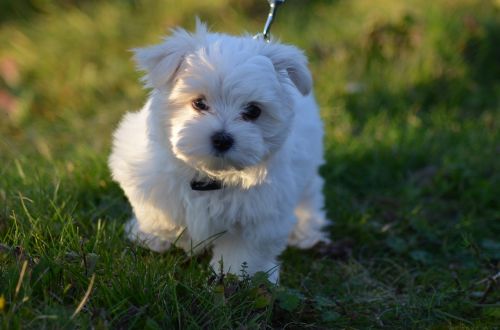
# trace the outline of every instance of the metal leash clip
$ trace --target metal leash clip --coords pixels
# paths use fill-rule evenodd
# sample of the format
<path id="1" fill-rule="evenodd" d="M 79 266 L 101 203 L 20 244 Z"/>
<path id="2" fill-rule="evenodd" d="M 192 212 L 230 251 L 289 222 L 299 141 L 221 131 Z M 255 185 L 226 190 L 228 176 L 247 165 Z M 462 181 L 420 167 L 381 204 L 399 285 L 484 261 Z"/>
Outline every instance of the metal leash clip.
<path id="1" fill-rule="evenodd" d="M 270 29 L 273 22 L 275 18 L 278 6 L 284 3 L 286 1 L 284 0 L 268 0 L 270 6 L 270 10 L 264 28 L 263 32 L 258 34 L 253 37 L 256 39 L 262 37 L 267 42 L 271 41 L 270 40 Z"/>

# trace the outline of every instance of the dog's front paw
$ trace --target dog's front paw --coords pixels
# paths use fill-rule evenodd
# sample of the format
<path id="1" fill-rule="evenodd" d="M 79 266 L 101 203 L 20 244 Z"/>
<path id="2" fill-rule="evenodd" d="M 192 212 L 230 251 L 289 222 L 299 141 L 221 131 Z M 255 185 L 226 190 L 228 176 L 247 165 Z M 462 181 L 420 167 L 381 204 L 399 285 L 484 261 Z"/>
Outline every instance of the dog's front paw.
<path id="1" fill-rule="evenodd" d="M 153 234 L 144 232 L 140 230 L 137 220 L 133 217 L 125 226 L 125 232 L 128 239 L 133 242 L 141 246 L 149 249 L 156 252 L 162 253 L 168 250 L 172 245 L 170 241 L 164 239 L 157 236 Z"/>
<path id="2" fill-rule="evenodd" d="M 260 267 L 252 267 L 246 262 L 225 262 L 223 258 L 211 258 L 210 266 L 215 273 L 219 275 L 228 273 L 240 276 L 242 278 L 249 276 L 253 276 L 257 272 L 262 272 L 266 273 L 270 282 L 274 284 L 278 284 L 279 280 L 279 276 L 280 266 L 277 264 L 269 262 L 266 266 Z"/>

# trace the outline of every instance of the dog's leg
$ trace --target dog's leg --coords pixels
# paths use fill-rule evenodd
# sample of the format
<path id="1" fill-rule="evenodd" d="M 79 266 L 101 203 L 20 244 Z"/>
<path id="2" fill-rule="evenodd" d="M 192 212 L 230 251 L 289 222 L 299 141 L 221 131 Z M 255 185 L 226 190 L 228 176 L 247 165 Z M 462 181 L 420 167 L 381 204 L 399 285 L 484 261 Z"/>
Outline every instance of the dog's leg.
<path id="1" fill-rule="evenodd" d="M 289 239 L 289 245 L 304 249 L 310 248 L 319 242 L 330 242 L 327 233 L 324 232 L 325 227 L 330 223 L 327 219 L 323 209 L 324 205 L 324 198 L 322 192 L 323 180 L 319 175 L 315 175 L 305 191 L 302 199 L 295 210 L 295 214 L 298 220 L 292 233 Z"/>
<path id="2" fill-rule="evenodd" d="M 158 236 L 153 233 L 141 230 L 139 223 L 135 217 L 133 217 L 126 223 L 125 228 L 125 232 L 128 239 L 137 244 L 141 246 L 160 253 L 167 251 L 171 247 L 171 242 Z"/>
<path id="3" fill-rule="evenodd" d="M 211 263 L 212 268 L 218 273 L 221 269 L 221 262 L 223 272 L 243 275 L 242 272 L 243 267 L 248 275 L 253 275 L 257 272 L 262 271 L 268 273 L 269 279 L 272 283 L 277 283 L 279 279 L 279 265 L 276 259 L 286 247 L 287 239 L 287 235 L 291 228 L 286 228 L 291 221 L 284 224 L 275 222 L 255 224 L 255 227 L 249 228 L 244 228 L 235 232 L 228 232 L 214 241 L 213 248 L 213 257 Z"/>

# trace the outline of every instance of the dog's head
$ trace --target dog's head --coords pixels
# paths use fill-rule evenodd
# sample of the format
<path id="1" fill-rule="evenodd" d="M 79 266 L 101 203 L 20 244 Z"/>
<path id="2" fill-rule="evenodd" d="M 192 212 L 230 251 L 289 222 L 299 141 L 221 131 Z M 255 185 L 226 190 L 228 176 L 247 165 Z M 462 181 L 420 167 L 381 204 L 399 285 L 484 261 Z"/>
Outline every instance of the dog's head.
<path id="1" fill-rule="evenodd" d="M 160 45 L 135 50 L 135 56 L 140 68 L 146 72 L 145 85 L 154 89 L 153 97 L 164 98 L 153 110 L 161 113 L 159 123 L 166 131 L 166 136 L 176 157 L 198 170 L 214 176 L 223 176 L 224 172 L 240 171 L 264 163 L 285 141 L 293 119 L 293 101 L 299 91 L 303 95 L 310 93 L 312 82 L 305 56 L 296 47 L 255 39 L 249 36 L 236 37 L 208 32 L 204 24 L 198 23 L 196 33 L 189 33 L 182 29 L 177 30 Z"/>

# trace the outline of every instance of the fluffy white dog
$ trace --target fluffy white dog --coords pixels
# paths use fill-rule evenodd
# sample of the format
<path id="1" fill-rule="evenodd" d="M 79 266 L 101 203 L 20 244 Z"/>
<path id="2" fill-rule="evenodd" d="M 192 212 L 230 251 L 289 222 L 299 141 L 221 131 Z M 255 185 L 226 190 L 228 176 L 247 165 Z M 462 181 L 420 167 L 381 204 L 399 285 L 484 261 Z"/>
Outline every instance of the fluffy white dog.
<path id="1" fill-rule="evenodd" d="M 139 68 L 147 72 L 144 80 L 147 87 L 152 89 L 148 102 L 139 112 L 126 114 L 115 133 L 109 164 L 113 177 L 121 186 L 133 207 L 134 216 L 125 227 L 129 238 L 155 251 L 166 251 L 173 243 L 191 253 L 209 246 L 213 248 L 212 267 L 218 270 L 222 262 L 224 272 L 239 273 L 244 262 L 250 275 L 258 271 L 269 271 L 271 281 L 277 282 L 279 273 L 276 258 L 288 244 L 307 249 L 320 241 L 329 241 L 322 230 L 328 223 L 323 212 L 322 179 L 318 174 L 318 167 L 323 163 L 322 146 L 323 128 L 312 92 L 312 81 L 305 56 L 295 47 L 245 36 L 237 37 L 208 32 L 205 25 L 198 23 L 195 34 L 178 28 L 162 44 L 134 51 Z"/>

